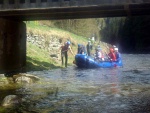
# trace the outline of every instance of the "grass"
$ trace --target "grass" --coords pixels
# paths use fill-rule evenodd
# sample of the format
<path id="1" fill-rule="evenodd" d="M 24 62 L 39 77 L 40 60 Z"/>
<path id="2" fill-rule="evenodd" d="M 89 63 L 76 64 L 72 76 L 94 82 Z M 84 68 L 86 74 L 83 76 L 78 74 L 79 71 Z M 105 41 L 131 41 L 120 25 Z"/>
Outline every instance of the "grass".
<path id="1" fill-rule="evenodd" d="M 51 69 L 60 68 L 59 64 L 52 59 L 50 57 L 48 52 L 41 49 L 34 45 L 30 43 L 27 43 L 27 62 L 26 66 L 27 64 L 26 69 L 28 71 L 32 71 L 30 70 L 35 71 L 47 70 Z"/>
<path id="2" fill-rule="evenodd" d="M 83 37 L 75 34 L 68 31 L 66 31 L 62 29 L 52 27 L 44 26 L 40 25 L 34 21 L 30 21 L 32 22 L 27 23 L 27 32 L 31 32 L 32 29 L 32 32 L 39 34 L 43 34 L 44 31 L 44 35 L 48 35 L 52 34 L 57 36 L 60 37 L 65 38 L 63 39 L 67 39 L 69 38 L 76 46 L 78 43 L 87 44 L 87 40 L 88 41 L 86 37 Z"/>
<path id="3" fill-rule="evenodd" d="M 57 68 L 61 68 L 61 60 L 60 60 L 57 62 L 51 58 L 50 57 L 48 52 L 41 49 L 34 45 L 30 43 L 27 43 L 27 57 L 26 70 L 29 71 L 37 71 L 53 69 Z M 50 36 L 51 35 L 57 36 L 63 40 L 66 41 L 68 38 L 71 41 L 72 49 L 75 55 L 77 52 L 77 47 L 78 43 L 85 44 L 87 44 L 87 38 L 85 37 L 79 36 L 75 34 L 69 32 L 61 29 L 49 27 L 48 26 L 44 26 L 40 25 L 34 21 L 31 21 L 26 23 L 27 27 L 27 33 L 32 33 L 38 35 Z M 68 61 L 68 65 L 73 65 L 74 56 L 69 52 L 67 53 L 69 54 Z"/>

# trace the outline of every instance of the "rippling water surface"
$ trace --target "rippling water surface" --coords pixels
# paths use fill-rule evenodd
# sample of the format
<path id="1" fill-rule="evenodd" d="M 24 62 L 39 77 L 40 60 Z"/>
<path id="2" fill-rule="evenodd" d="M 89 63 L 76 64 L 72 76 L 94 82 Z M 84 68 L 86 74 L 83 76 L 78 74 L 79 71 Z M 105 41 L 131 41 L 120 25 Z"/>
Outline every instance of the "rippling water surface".
<path id="1" fill-rule="evenodd" d="M 136 55 L 130 54 L 126 55 L 122 55 L 124 64 L 123 68 L 115 68 L 83 69 L 79 69 L 75 66 L 73 66 L 66 68 L 47 71 L 29 72 L 28 73 L 36 75 L 42 79 L 37 83 L 27 85 L 17 91 L 17 93 L 25 95 L 26 101 L 31 105 L 27 107 L 32 111 L 39 113 L 149 113 L 150 111 L 150 54 L 144 55 Z"/>

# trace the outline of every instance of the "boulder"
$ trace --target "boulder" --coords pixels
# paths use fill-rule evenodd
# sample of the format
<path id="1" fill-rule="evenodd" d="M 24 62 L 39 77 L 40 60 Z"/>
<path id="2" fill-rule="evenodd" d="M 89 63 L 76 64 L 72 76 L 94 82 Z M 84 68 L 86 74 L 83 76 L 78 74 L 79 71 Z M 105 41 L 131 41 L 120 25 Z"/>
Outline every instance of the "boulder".
<path id="1" fill-rule="evenodd" d="M 20 98 L 16 95 L 9 95 L 5 97 L 2 103 L 2 106 L 7 107 L 9 107 L 17 105 L 21 103 L 21 98 Z"/>
<path id="2" fill-rule="evenodd" d="M 20 76 L 22 77 L 18 77 L 15 79 L 15 83 L 33 83 L 32 79 L 28 77 L 24 76 Z"/>
<path id="3" fill-rule="evenodd" d="M 33 83 L 40 80 L 40 78 L 34 75 L 24 73 L 20 73 L 18 74 L 13 76 L 13 77 L 15 81 L 15 83 Z"/>

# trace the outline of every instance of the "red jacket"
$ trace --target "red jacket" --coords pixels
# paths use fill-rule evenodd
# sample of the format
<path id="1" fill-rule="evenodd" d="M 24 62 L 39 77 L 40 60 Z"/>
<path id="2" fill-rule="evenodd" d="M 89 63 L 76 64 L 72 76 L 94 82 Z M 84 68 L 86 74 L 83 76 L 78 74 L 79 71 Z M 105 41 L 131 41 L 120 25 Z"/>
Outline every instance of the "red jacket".
<path id="1" fill-rule="evenodd" d="M 112 61 L 116 61 L 116 56 L 114 52 L 110 52 L 108 55 L 111 59 Z"/>

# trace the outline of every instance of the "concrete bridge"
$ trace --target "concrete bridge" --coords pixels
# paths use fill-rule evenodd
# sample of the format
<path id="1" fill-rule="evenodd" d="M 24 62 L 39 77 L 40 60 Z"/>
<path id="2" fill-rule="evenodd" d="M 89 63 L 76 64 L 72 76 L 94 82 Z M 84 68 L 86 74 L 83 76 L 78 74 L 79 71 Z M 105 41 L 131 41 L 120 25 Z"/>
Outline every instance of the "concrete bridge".
<path id="1" fill-rule="evenodd" d="M 21 69 L 25 66 L 26 62 L 26 26 L 24 22 L 22 21 L 33 20 L 39 20 L 58 19 L 62 19 L 83 18 L 89 18 L 110 17 L 129 16 L 150 15 L 150 0 L 0 0 L 0 73 L 5 73 L 14 71 L 18 70 L 21 71 Z"/>
<path id="2" fill-rule="evenodd" d="M 49 19 L 61 19 L 80 18 L 88 18 L 103 17 L 107 17 L 126 16 L 145 15 L 149 15 L 150 13 L 150 1 L 148 0 L 0 0 L 0 17 L 9 19 L 22 20 L 37 20 L 42 19 L 40 20 Z"/>

